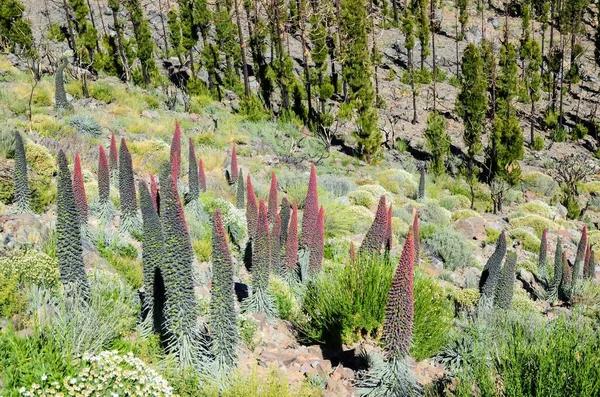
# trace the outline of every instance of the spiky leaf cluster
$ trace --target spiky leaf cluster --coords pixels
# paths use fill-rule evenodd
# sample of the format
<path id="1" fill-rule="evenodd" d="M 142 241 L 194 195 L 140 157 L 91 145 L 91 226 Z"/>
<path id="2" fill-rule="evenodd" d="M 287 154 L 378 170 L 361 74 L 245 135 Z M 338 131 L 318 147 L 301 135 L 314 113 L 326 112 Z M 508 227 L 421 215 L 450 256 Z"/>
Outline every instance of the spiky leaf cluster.
<path id="1" fill-rule="evenodd" d="M 109 160 L 110 176 L 113 184 L 118 180 L 119 165 L 118 161 L 119 157 L 119 153 L 117 148 L 115 135 L 111 133 L 111 138 L 109 150 Z"/>
<path id="2" fill-rule="evenodd" d="M 55 75 L 55 107 L 59 110 L 70 110 L 72 107 L 67 98 L 64 83 L 64 70 L 68 64 L 68 60 L 66 56 L 63 56 L 56 70 Z"/>
<path id="3" fill-rule="evenodd" d="M 298 204 L 294 203 L 287 233 L 285 248 L 285 265 L 287 272 L 292 272 L 296 269 L 298 262 L 298 210 L 297 205 Z"/>
<path id="4" fill-rule="evenodd" d="M 380 198 L 375 217 L 373 222 L 364 239 L 360 248 L 360 252 L 369 253 L 380 253 L 382 247 L 385 243 L 387 220 L 387 215 L 386 200 L 384 194 Z"/>
<path id="5" fill-rule="evenodd" d="M 61 281 L 65 287 L 70 290 L 74 288 L 85 296 L 89 295 L 89 286 L 84 267 L 78 210 L 76 206 L 71 179 L 71 174 L 69 170 L 67 160 L 63 151 L 59 149 L 58 158 L 58 164 L 59 168 L 57 186 L 57 205 L 56 236 L 56 247 Z"/>
<path id="6" fill-rule="evenodd" d="M 389 293 L 385 310 L 382 339 L 384 343 L 384 351 L 387 360 L 397 359 L 401 359 L 407 356 L 411 345 L 414 313 L 413 279 L 414 277 L 414 239 L 412 227 L 410 228 L 406 239 L 400 261 L 395 273 Z"/>
<path id="7" fill-rule="evenodd" d="M 75 201 L 79 214 L 80 222 L 83 224 L 87 224 L 88 212 L 88 207 L 83 176 L 82 173 L 81 162 L 79 154 L 75 154 L 75 159 L 73 177 L 73 189 Z"/>
<path id="8" fill-rule="evenodd" d="M 271 227 L 274 225 L 279 209 L 278 193 L 277 180 L 276 176 L 274 172 L 272 172 L 269 195 L 268 198 L 268 220 Z"/>
<path id="9" fill-rule="evenodd" d="M 169 177 L 165 182 L 166 187 L 162 223 L 164 240 L 163 273 L 166 291 L 165 320 L 170 338 L 168 342 L 169 348 L 182 361 L 191 365 L 199 356 L 199 346 L 195 345 L 200 339 L 196 325 L 196 321 L 198 314 L 198 309 L 194 291 L 192 268 L 193 255 L 192 248 L 181 202 L 177 188 L 175 177 Z M 190 344 L 191 352 L 187 351 Z"/>
<path id="10" fill-rule="evenodd" d="M 417 198 L 420 200 L 424 198 L 425 196 L 425 167 L 424 165 L 420 167 L 420 176 L 418 190 L 418 194 Z"/>
<path id="11" fill-rule="evenodd" d="M 247 176 L 246 191 L 246 200 L 247 198 L 246 212 L 248 235 L 252 240 L 256 232 L 257 228 L 258 207 L 255 194 L 250 175 Z"/>
<path id="12" fill-rule="evenodd" d="M 30 212 L 30 191 L 28 182 L 26 154 L 23 139 L 18 130 L 15 134 L 15 152 L 14 157 L 15 161 L 14 172 L 14 195 L 17 213 L 26 213 Z"/>
<path id="13" fill-rule="evenodd" d="M 122 230 L 129 231 L 137 226 L 137 204 L 131 155 L 128 150 L 126 142 L 124 138 L 122 138 L 119 153 L 119 188 L 121 211 L 121 222 Z"/>
<path id="14" fill-rule="evenodd" d="M 190 202 L 198 199 L 200 191 L 199 185 L 198 174 L 198 166 L 195 153 L 193 141 L 189 137 L 189 156 L 188 160 L 189 166 L 188 174 L 189 196 L 189 200 Z"/>
<path id="15" fill-rule="evenodd" d="M 547 276 L 547 237 L 547 228 L 544 228 L 542 233 L 540 249 L 538 264 L 538 275 L 542 280 L 546 280 Z"/>
<path id="16" fill-rule="evenodd" d="M 155 177 L 152 173 L 150 176 L 150 193 L 153 205 L 156 212 L 159 213 L 158 203 L 159 201 L 159 190 L 157 182 Z"/>
<path id="17" fill-rule="evenodd" d="M 244 209 L 245 207 L 245 188 L 243 171 L 240 168 L 238 175 L 237 186 L 236 203 L 236 207 L 239 209 Z"/>
<path id="18" fill-rule="evenodd" d="M 282 272 L 281 271 L 281 217 L 277 213 L 270 236 L 270 243 L 271 265 L 272 269 L 278 273 Z"/>
<path id="19" fill-rule="evenodd" d="M 500 277 L 502 262 L 506 254 L 507 245 L 505 232 L 503 231 L 499 237 L 495 250 L 486 263 L 482 272 L 479 283 L 479 287 L 481 295 L 489 298 L 493 297 L 496 285 Z"/>
<path id="20" fill-rule="evenodd" d="M 312 239 L 316 232 L 315 228 L 317 221 L 319 209 L 318 199 L 316 170 L 314 164 L 311 165 L 310 177 L 306 197 L 304 202 L 302 223 L 302 227 L 300 243 L 300 247 L 305 248 L 310 247 Z"/>
<path id="21" fill-rule="evenodd" d="M 209 321 L 212 340 L 212 352 L 219 369 L 233 366 L 237 355 L 236 351 L 239 340 L 237 325 L 237 318 L 235 309 L 233 273 L 233 264 L 220 211 L 218 209 L 213 216 L 212 247 L 212 254 L 213 258 L 212 269 L 211 299 L 209 313 Z"/>
<path id="22" fill-rule="evenodd" d="M 515 271 L 517 256 L 515 252 L 512 251 L 507 254 L 507 257 L 498 282 L 496 288 L 494 298 L 494 307 L 507 310 L 511 308 L 514 291 Z"/>
<path id="23" fill-rule="evenodd" d="M 142 308 L 142 312 L 148 314 L 152 319 L 154 306 L 154 291 L 155 273 L 157 269 L 160 269 L 164 255 L 164 242 L 161 221 L 154 205 L 154 201 L 145 182 L 139 181 L 140 205 L 142 214 L 143 226 L 142 245 L 143 285 L 145 293 Z M 154 332 L 160 332 L 160 329 L 155 329 Z"/>
<path id="24" fill-rule="evenodd" d="M 309 270 L 310 274 L 315 274 L 321 271 L 324 251 L 324 209 L 325 208 L 321 207 L 318 215 L 316 227 L 316 233 L 313 239 L 311 247 L 309 253 Z"/>
<path id="25" fill-rule="evenodd" d="M 548 294 L 548 300 L 551 302 L 557 299 L 558 295 L 559 288 L 562 280 L 563 264 L 562 259 L 563 254 L 562 249 L 562 241 L 560 237 L 557 240 L 555 253 L 554 264 L 554 277 L 550 286 Z"/>
<path id="26" fill-rule="evenodd" d="M 572 273 L 573 280 L 573 284 L 577 284 L 579 280 L 583 277 L 583 271 L 586 252 L 588 243 L 587 230 L 587 226 L 583 225 L 582 234 L 578 245 L 577 252 L 573 268 L 573 275 Z"/>
<path id="27" fill-rule="evenodd" d="M 359 374 L 357 396 L 382 397 L 392 396 L 413 397 L 417 397 L 422 395 L 422 388 L 417 381 L 417 378 L 410 371 L 409 362 L 405 359 L 392 358 L 387 361 L 380 357 L 370 357 L 366 360 L 369 364 L 369 370 Z"/>

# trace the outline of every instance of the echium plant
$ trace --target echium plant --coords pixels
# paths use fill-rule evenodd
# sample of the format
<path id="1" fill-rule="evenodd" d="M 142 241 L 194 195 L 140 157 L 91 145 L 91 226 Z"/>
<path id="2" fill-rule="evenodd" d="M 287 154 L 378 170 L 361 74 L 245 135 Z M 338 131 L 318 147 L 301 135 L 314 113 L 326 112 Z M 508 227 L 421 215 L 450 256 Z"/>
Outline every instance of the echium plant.
<path id="1" fill-rule="evenodd" d="M 300 244 L 300 248 L 307 249 L 310 247 L 312 239 L 315 234 L 316 230 L 315 231 L 318 216 L 319 208 L 317 186 L 317 179 L 316 170 L 314 164 L 311 164 L 311 169 L 308 187 L 303 209 L 302 226 Z"/>
<path id="2" fill-rule="evenodd" d="M 496 248 L 494 252 L 487 261 L 482 272 L 479 283 L 479 287 L 481 295 L 479 304 L 482 309 L 490 309 L 493 305 L 493 301 L 496 285 L 499 280 L 503 261 L 506 254 L 507 245 L 505 232 L 503 230 L 497 242 Z"/>
<path id="3" fill-rule="evenodd" d="M 61 111 L 68 110 L 72 109 L 72 105 L 69 102 L 67 98 L 64 83 L 64 70 L 68 64 L 68 54 L 64 54 L 61 58 L 60 62 L 56 70 L 55 75 L 55 106 L 57 110 Z"/>
<path id="4" fill-rule="evenodd" d="M 196 202 L 199 198 L 200 191 L 198 175 L 198 166 L 195 153 L 193 140 L 189 137 L 189 151 L 188 162 L 189 166 L 188 173 L 188 184 L 189 190 L 188 203 Z"/>
<path id="5" fill-rule="evenodd" d="M 379 254 L 385 243 L 387 220 L 387 214 L 386 199 L 383 194 L 380 198 L 375 217 L 371 226 L 364 238 L 359 251 L 361 253 Z"/>
<path id="6" fill-rule="evenodd" d="M 587 230 L 587 226 L 584 225 L 582 231 L 581 237 L 578 245 L 577 252 L 573 268 L 572 281 L 573 286 L 577 285 L 583 277 L 583 272 L 584 264 L 588 242 Z"/>
<path id="7" fill-rule="evenodd" d="M 139 228 L 139 220 L 137 212 L 138 211 L 132 162 L 131 154 L 128 150 L 126 142 L 122 137 L 119 152 L 119 189 L 121 210 L 120 225 L 120 231 L 124 233 L 130 233 Z"/>
<path id="8" fill-rule="evenodd" d="M 154 205 L 153 199 L 146 184 L 142 180 L 139 183 L 140 205 L 142 214 L 143 225 L 142 230 L 142 262 L 143 278 L 144 298 L 142 304 L 142 322 L 146 317 L 154 319 L 154 296 L 155 274 L 161 267 L 164 254 L 164 242 L 161 221 Z M 162 324 L 154 323 L 154 332 L 160 333 Z"/>
<path id="9" fill-rule="evenodd" d="M 287 233 L 285 249 L 285 265 L 286 273 L 289 275 L 293 274 L 296 270 L 298 263 L 298 210 L 297 203 L 294 203 Z"/>
<path id="10" fill-rule="evenodd" d="M 82 171 L 81 162 L 79 154 L 75 154 L 75 158 L 73 176 L 73 191 L 77 209 L 78 209 L 80 222 L 83 226 L 87 225 L 88 213 L 88 207 L 83 176 Z"/>
<path id="11" fill-rule="evenodd" d="M 385 231 L 384 246 L 384 250 L 388 257 L 392 249 L 393 241 L 393 230 L 392 226 L 393 208 L 390 204 L 387 215 Z M 415 265 L 418 253 L 415 251 Z M 414 231 L 414 226 L 413 229 Z"/>
<path id="12" fill-rule="evenodd" d="M 425 196 L 425 166 L 423 165 L 419 168 L 420 176 L 418 190 L 418 194 L 417 196 L 418 200 L 422 200 Z"/>
<path id="13" fill-rule="evenodd" d="M 157 182 L 155 177 L 152 173 L 150 176 L 150 192 L 155 211 L 158 213 L 160 213 L 158 206 L 159 198 L 159 190 Z"/>
<path id="14" fill-rule="evenodd" d="M 561 237 L 557 238 L 555 254 L 554 261 L 554 277 L 551 283 L 549 283 L 549 288 L 547 296 L 547 300 L 550 302 L 554 302 L 558 297 L 558 293 L 562 278 L 563 265 L 562 258 L 563 254 L 562 249 L 562 242 Z"/>
<path id="15" fill-rule="evenodd" d="M 273 271 L 278 274 L 282 274 L 281 259 L 281 218 L 279 214 L 277 214 L 273 226 L 272 230 L 270 234 L 270 244 L 271 266 Z"/>
<path id="16" fill-rule="evenodd" d="M 233 264 L 222 219 L 221 213 L 218 209 L 213 216 L 212 247 L 212 271 L 211 298 L 209 312 L 209 322 L 211 338 L 211 349 L 218 372 L 222 374 L 227 369 L 235 365 L 239 337 L 235 307 L 233 272 Z"/>
<path id="17" fill-rule="evenodd" d="M 415 265 L 418 265 L 420 262 L 420 241 L 419 220 L 418 213 L 415 209 L 413 217 L 413 231 L 414 235 L 415 257 Z"/>
<path id="18" fill-rule="evenodd" d="M 207 353 L 205 343 L 205 337 L 200 331 L 197 325 L 198 309 L 194 290 L 192 266 L 193 258 L 193 252 L 175 177 L 171 176 L 164 181 L 165 187 L 165 194 L 163 215 L 161 219 L 162 223 L 164 242 L 164 253 L 162 267 L 162 274 L 165 282 L 166 300 L 164 311 L 166 328 L 168 332 L 168 338 L 167 342 L 168 350 L 176 356 L 184 366 L 202 366 Z"/>
<path id="19" fill-rule="evenodd" d="M 15 152 L 14 156 L 15 160 L 14 173 L 14 194 L 16 213 L 27 213 L 31 212 L 30 207 L 30 191 L 28 181 L 27 161 L 26 158 L 25 146 L 21 134 L 17 131 L 15 134 Z"/>
<path id="20" fill-rule="evenodd" d="M 247 227 L 249 239 L 253 239 L 257 228 L 258 207 L 255 194 L 250 175 L 248 175 L 246 185 L 246 196 L 247 202 L 246 209 Z"/>
<path id="21" fill-rule="evenodd" d="M 548 278 L 547 269 L 547 250 L 548 246 L 547 239 L 547 233 L 548 229 L 545 227 L 542 233 L 540 249 L 538 263 L 538 276 L 543 282 L 547 283 L 547 276 Z"/>
<path id="22" fill-rule="evenodd" d="M 172 138 L 170 150 L 170 155 L 171 175 L 174 176 L 176 181 L 178 181 L 180 173 L 181 167 L 181 129 L 179 124 L 176 120 L 175 126 L 175 130 L 174 134 Z"/>
<path id="23" fill-rule="evenodd" d="M 281 202 L 281 208 L 280 212 L 281 222 L 281 244 L 284 248 L 286 245 L 287 234 L 288 230 L 291 213 L 291 206 L 287 198 L 288 197 L 284 197 Z"/>
<path id="24" fill-rule="evenodd" d="M 588 241 L 586 252 L 584 264 L 583 273 L 583 278 L 587 280 L 588 278 L 589 280 L 590 276 L 591 257 L 591 247 Z"/>
<path id="25" fill-rule="evenodd" d="M 109 150 L 109 157 L 110 179 L 112 184 L 117 184 L 119 179 L 119 162 L 118 157 L 119 159 L 119 153 L 117 147 L 115 135 L 111 133 L 111 138 Z"/>
<path id="26" fill-rule="evenodd" d="M 232 147 L 230 169 L 225 171 L 227 180 L 230 185 L 234 185 L 238 180 L 238 173 L 239 167 L 238 169 L 237 152 L 236 147 L 234 144 Z"/>
<path id="27" fill-rule="evenodd" d="M 268 219 L 270 227 L 273 227 L 274 223 L 275 223 L 276 217 L 279 211 L 277 180 L 276 176 L 274 172 L 272 172 L 270 188 L 268 199 Z"/>
<path id="28" fill-rule="evenodd" d="M 204 164 L 202 159 L 199 159 L 198 164 L 198 173 L 199 187 L 201 192 L 206 192 L 207 190 L 207 185 L 205 172 L 204 168 Z"/>
<path id="29" fill-rule="evenodd" d="M 512 307 L 512 301 L 514 293 L 515 274 L 515 270 L 517 258 L 516 252 L 510 251 L 507 255 L 507 257 L 498 282 L 496 286 L 494 297 L 494 308 L 507 310 Z"/>
<path id="30" fill-rule="evenodd" d="M 107 223 L 111 222 L 115 214 L 115 210 L 110 200 L 110 173 L 109 166 L 105 151 L 103 146 L 99 146 L 98 169 L 97 174 L 99 199 L 97 207 L 97 213 L 98 217 L 102 222 Z"/>
<path id="31" fill-rule="evenodd" d="M 414 376 L 410 372 L 407 361 L 411 344 L 414 313 L 414 296 L 413 291 L 414 269 L 414 240 L 413 231 L 411 226 L 406 239 L 399 264 L 396 270 L 388 296 L 385 311 L 382 338 L 384 346 L 384 357 L 372 357 L 369 370 L 359 374 L 358 394 L 364 396 L 404 396 L 409 397 L 421 395 L 421 389 Z"/>
<path id="32" fill-rule="evenodd" d="M 313 238 L 309 252 L 309 271 L 311 275 L 318 274 L 321 270 L 324 251 L 324 240 L 325 236 L 324 227 L 324 209 L 325 208 L 321 207 L 318 214 L 316 228 L 316 232 Z"/>
<path id="33" fill-rule="evenodd" d="M 57 194 L 56 247 L 61 281 L 65 288 L 70 292 L 76 292 L 85 297 L 89 297 L 89 284 L 85 273 L 80 229 L 79 214 L 75 201 L 72 185 L 71 175 L 65 154 L 61 149 L 58 154 L 58 167 Z"/>
<path id="34" fill-rule="evenodd" d="M 243 171 L 240 169 L 239 171 L 237 184 L 236 201 L 236 207 L 239 209 L 245 209 L 245 188 Z"/>
<path id="35" fill-rule="evenodd" d="M 562 256 L 562 278 L 559 287 L 558 294 L 559 292 L 558 298 L 566 302 L 570 301 L 572 296 L 573 280 L 573 268 L 569 264 L 566 253 L 566 251 L 563 251 Z"/>
<path id="36" fill-rule="evenodd" d="M 269 240 L 269 229 L 267 215 L 267 210 L 263 199 L 260 200 L 256 230 L 253 240 L 252 247 L 252 292 L 250 296 L 244 300 L 244 308 L 246 312 L 257 313 L 264 313 L 268 318 L 272 318 L 275 314 L 274 300 L 269 291 L 269 280 L 271 268 L 270 259 Z"/>

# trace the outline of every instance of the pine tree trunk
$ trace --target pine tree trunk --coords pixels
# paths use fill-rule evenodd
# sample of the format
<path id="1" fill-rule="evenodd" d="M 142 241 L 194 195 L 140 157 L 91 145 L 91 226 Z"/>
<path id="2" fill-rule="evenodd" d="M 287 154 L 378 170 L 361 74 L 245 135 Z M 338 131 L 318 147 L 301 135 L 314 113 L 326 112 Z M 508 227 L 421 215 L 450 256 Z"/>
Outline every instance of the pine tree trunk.
<path id="1" fill-rule="evenodd" d="M 161 25 L 163 37 L 162 36 L 164 43 L 164 52 L 165 56 L 168 56 L 169 45 L 168 44 L 167 34 L 166 27 L 164 19 L 164 14 L 162 4 L 162 0 L 158 0 L 160 18 L 161 20 Z"/>
<path id="2" fill-rule="evenodd" d="M 533 95 L 530 96 L 531 100 L 531 119 L 530 124 L 531 122 L 530 129 L 530 146 L 533 147 L 534 141 L 534 130 L 535 110 L 535 102 L 533 96 Z"/>
<path id="3" fill-rule="evenodd" d="M 94 11 L 91 4 L 90 0 L 86 0 L 89 10 L 91 22 L 93 27 L 96 32 L 98 32 L 98 31 L 94 16 Z M 96 33 L 95 41 L 95 45 L 97 53 L 101 53 L 100 52 L 98 37 Z"/>
<path id="4" fill-rule="evenodd" d="M 417 122 L 416 95 L 415 80 L 414 72 L 413 59 L 413 52 L 412 50 L 408 50 L 408 66 L 410 77 L 410 83 L 412 92 L 413 112 L 413 118 L 411 122 L 412 124 L 416 124 Z"/>
<path id="5" fill-rule="evenodd" d="M 121 60 L 122 66 L 125 73 L 125 81 L 129 83 L 130 77 L 130 70 L 127 58 L 124 51 L 123 40 L 122 41 L 123 35 L 122 28 L 118 20 L 117 10 L 112 10 L 114 28 L 116 33 L 117 41 L 117 48 L 118 54 Z"/>
<path id="6" fill-rule="evenodd" d="M 63 0 L 63 9 L 65 13 L 66 18 L 67 28 L 69 36 L 67 39 L 69 44 L 70 49 L 73 51 L 73 55 L 75 64 L 78 64 L 79 57 L 75 43 L 75 39 L 71 16 L 70 15 L 70 8 L 68 4 L 67 5 L 67 0 Z"/>
<path id="7" fill-rule="evenodd" d="M 100 12 L 99 11 L 101 23 L 104 35 L 107 35 L 107 33 L 102 10 L 99 0 L 96 0 L 97 6 Z"/>
<path id="8" fill-rule="evenodd" d="M 238 2 L 240 0 L 235 0 L 235 9 L 236 19 L 238 30 L 238 36 L 242 61 L 243 74 L 244 82 L 244 93 L 246 98 L 250 97 L 249 78 L 245 48 L 245 44 L 243 35 Z"/>
<path id="9" fill-rule="evenodd" d="M 565 41 L 561 33 L 561 57 L 560 80 L 560 93 L 559 116 L 559 127 L 562 131 L 563 125 L 563 104 L 564 72 L 564 48 L 565 46 L 564 41 Z"/>

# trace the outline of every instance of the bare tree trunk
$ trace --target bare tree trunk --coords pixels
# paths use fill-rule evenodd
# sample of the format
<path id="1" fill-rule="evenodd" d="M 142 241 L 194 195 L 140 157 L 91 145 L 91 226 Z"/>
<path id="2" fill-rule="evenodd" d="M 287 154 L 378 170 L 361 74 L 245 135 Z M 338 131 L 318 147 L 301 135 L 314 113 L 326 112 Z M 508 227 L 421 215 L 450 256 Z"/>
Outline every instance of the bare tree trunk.
<path id="1" fill-rule="evenodd" d="M 434 21 L 435 15 L 435 0 L 430 0 L 430 23 L 431 27 L 432 53 L 432 64 L 433 86 L 433 111 L 436 112 L 436 95 L 437 97 L 436 88 L 437 70 L 436 61 L 436 57 L 435 36 L 437 29 Z"/>
<path id="2" fill-rule="evenodd" d="M 238 37 L 239 41 L 242 64 L 244 83 L 244 93 L 246 98 L 250 97 L 249 80 L 248 69 L 247 64 L 245 48 L 245 44 L 243 35 L 241 22 L 239 8 L 239 0 L 235 0 L 235 9 L 236 19 L 238 30 Z"/>
<path id="3" fill-rule="evenodd" d="M 161 20 L 161 25 L 163 37 L 164 47 L 164 53 L 167 58 L 168 54 L 168 50 L 169 48 L 168 44 L 168 40 L 165 22 L 164 19 L 164 15 L 162 3 L 162 0 L 158 0 L 160 18 Z"/>
<path id="4" fill-rule="evenodd" d="M 101 23 L 103 31 L 103 34 L 106 35 L 108 34 L 106 28 L 103 16 L 101 5 L 99 0 L 96 0 L 97 5 L 99 12 Z"/>
<path id="5" fill-rule="evenodd" d="M 98 31 L 94 16 L 94 11 L 92 6 L 90 0 L 87 0 L 87 4 L 89 9 L 90 17 L 92 25 L 95 31 L 98 32 Z M 95 42 L 96 50 L 99 54 L 100 52 L 98 37 L 96 33 Z"/>
<path id="6" fill-rule="evenodd" d="M 121 60 L 122 65 L 125 73 L 125 81 L 128 82 L 130 81 L 130 70 L 127 58 L 125 54 L 123 43 L 123 36 L 122 27 L 119 22 L 117 12 L 116 10 L 112 10 L 113 18 L 113 22 L 116 33 L 118 54 Z"/>
<path id="7" fill-rule="evenodd" d="M 70 14 L 70 8 L 68 4 L 67 5 L 67 0 L 63 0 L 63 9 L 65 13 L 68 32 L 69 36 L 68 39 L 69 46 L 73 52 L 74 59 L 76 64 L 78 64 L 78 60 L 79 58 L 76 47 L 75 42 L 74 29 L 73 31 L 72 20 Z"/>

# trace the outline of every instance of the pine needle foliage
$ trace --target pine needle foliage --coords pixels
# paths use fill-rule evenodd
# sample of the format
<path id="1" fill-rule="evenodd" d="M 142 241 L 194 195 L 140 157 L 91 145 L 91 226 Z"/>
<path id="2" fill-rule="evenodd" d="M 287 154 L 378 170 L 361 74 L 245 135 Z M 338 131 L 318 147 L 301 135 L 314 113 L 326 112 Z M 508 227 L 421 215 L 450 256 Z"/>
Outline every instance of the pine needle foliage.
<path id="1" fill-rule="evenodd" d="M 515 274 L 515 270 L 517 258 L 516 252 L 510 251 L 507 256 L 503 269 L 496 287 L 494 298 L 494 308 L 507 310 L 512 307 L 512 301 L 514 292 Z"/>
<path id="2" fill-rule="evenodd" d="M 212 247 L 212 271 L 211 298 L 209 312 L 209 322 L 212 341 L 211 348 L 215 362 L 220 373 L 225 369 L 234 366 L 237 355 L 237 347 L 240 339 L 237 326 L 237 318 L 235 310 L 233 272 L 233 264 L 220 211 L 218 209 L 213 216 Z"/>
<path id="3" fill-rule="evenodd" d="M 31 212 L 30 207 L 30 198 L 31 196 L 29 187 L 26 155 L 24 142 L 21 134 L 17 130 L 15 133 L 15 149 L 14 158 L 15 162 L 14 169 L 14 193 L 16 212 L 19 213 L 27 213 Z"/>
<path id="4" fill-rule="evenodd" d="M 61 149 L 58 154 L 58 161 L 57 200 L 56 241 L 56 250 L 60 273 L 61 282 L 68 291 L 76 291 L 85 297 L 89 296 L 89 286 L 84 267 L 79 218 L 79 213 L 75 201 L 72 185 L 71 175 L 65 154 Z"/>

